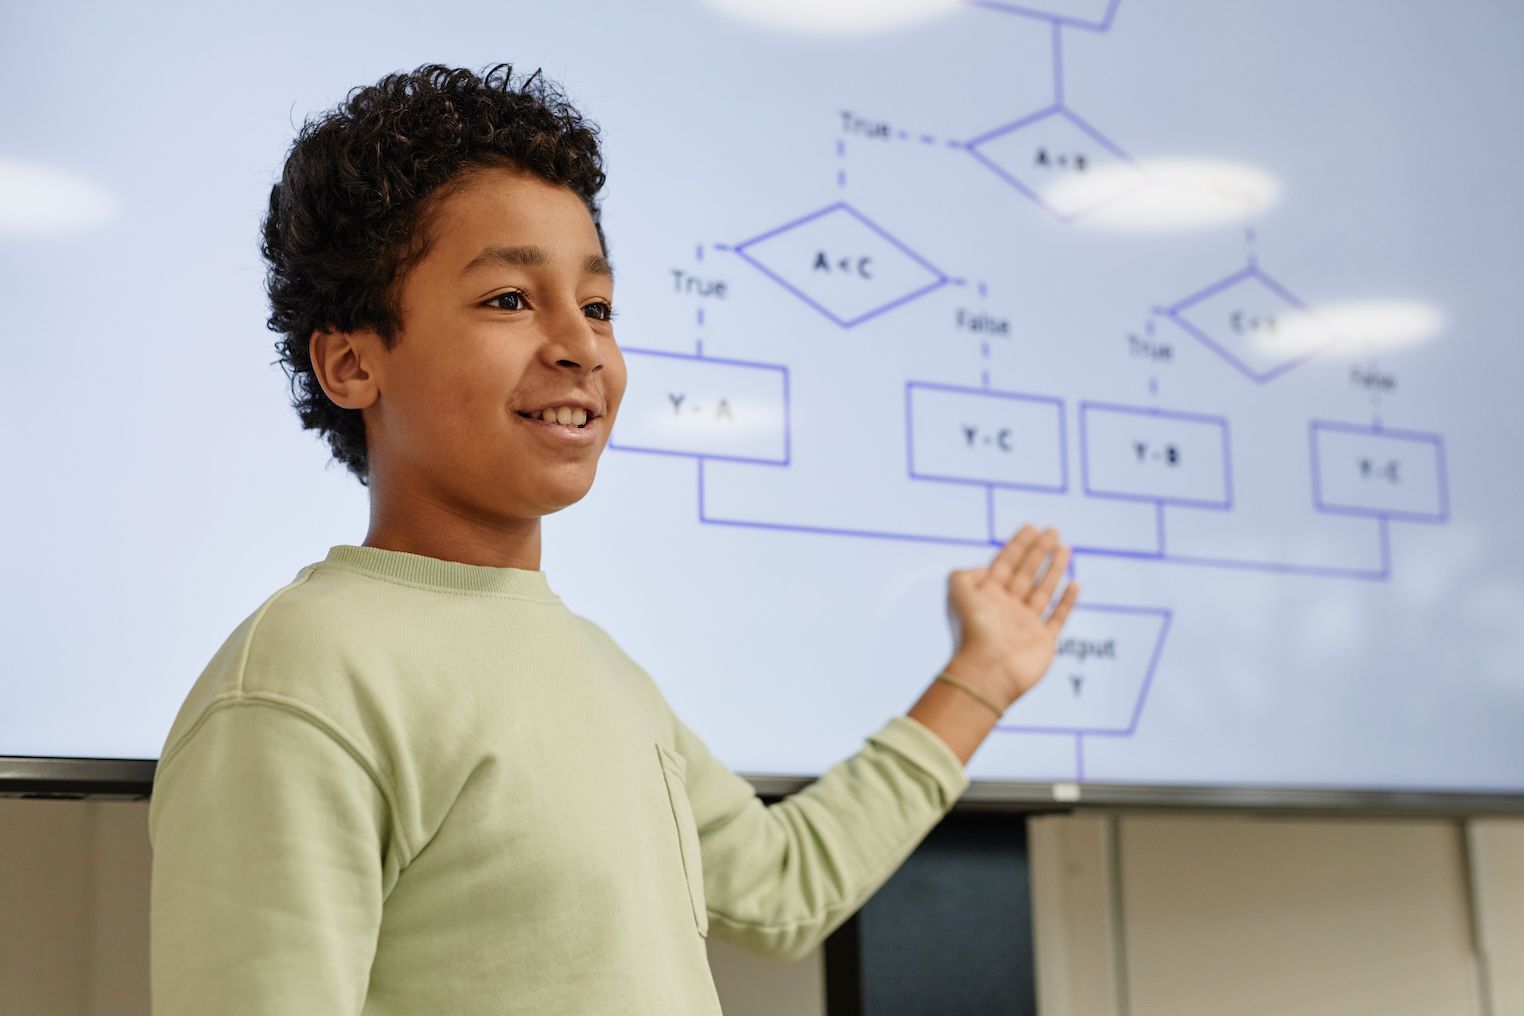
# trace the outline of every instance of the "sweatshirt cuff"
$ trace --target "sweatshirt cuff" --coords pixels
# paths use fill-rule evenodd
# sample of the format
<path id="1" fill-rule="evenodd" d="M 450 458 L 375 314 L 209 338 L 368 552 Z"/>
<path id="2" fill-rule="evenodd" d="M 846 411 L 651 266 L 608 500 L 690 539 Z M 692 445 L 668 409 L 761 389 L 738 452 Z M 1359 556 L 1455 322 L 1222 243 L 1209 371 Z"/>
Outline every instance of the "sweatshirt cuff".
<path id="1" fill-rule="evenodd" d="M 894 716 L 882 729 L 869 736 L 870 741 L 888 747 L 903 756 L 933 777 L 942 793 L 944 810 L 950 808 L 969 786 L 970 780 L 962 763 L 949 747 L 925 725 L 907 715 Z"/>

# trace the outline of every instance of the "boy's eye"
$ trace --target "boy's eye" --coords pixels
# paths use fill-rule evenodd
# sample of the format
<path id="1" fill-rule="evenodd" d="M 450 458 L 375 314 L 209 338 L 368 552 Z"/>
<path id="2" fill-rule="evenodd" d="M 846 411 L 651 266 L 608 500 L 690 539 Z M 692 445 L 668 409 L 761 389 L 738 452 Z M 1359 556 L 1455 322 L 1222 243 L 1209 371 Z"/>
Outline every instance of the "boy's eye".
<path id="1" fill-rule="evenodd" d="M 508 291 L 491 298 L 484 303 L 488 306 L 505 310 L 518 310 L 523 308 L 523 294 L 518 291 Z M 499 304 L 499 301 L 509 301 L 504 304 Z"/>
<path id="2" fill-rule="evenodd" d="M 584 311 L 592 313 L 588 314 L 596 320 L 603 321 L 610 321 L 614 315 L 614 311 L 611 305 L 604 301 L 596 301 L 585 306 Z"/>

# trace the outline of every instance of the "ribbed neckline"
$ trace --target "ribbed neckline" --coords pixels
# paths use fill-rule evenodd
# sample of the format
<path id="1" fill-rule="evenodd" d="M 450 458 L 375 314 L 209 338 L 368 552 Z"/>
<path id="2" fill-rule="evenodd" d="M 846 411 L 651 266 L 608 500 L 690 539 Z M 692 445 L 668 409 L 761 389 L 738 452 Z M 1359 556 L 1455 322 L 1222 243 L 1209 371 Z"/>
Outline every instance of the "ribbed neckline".
<path id="1" fill-rule="evenodd" d="M 559 603 L 559 597 L 551 590 L 545 571 L 475 565 L 375 547 L 351 545 L 338 545 L 331 547 L 323 563 L 353 570 L 380 579 L 453 592 L 504 595 Z"/>

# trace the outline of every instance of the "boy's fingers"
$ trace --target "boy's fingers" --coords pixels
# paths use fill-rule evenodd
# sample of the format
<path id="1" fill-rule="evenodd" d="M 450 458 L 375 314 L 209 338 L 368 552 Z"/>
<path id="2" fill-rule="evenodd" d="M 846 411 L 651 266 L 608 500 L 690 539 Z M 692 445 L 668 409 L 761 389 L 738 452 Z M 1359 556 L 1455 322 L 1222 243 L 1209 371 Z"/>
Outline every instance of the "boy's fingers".
<path id="1" fill-rule="evenodd" d="M 1007 585 L 1019 562 L 1023 559 L 1029 544 L 1037 538 L 1037 530 L 1032 525 L 1024 525 L 1000 550 L 988 568 L 986 579 L 1001 586 Z"/>
<path id="2" fill-rule="evenodd" d="M 1059 539 L 1056 529 L 1049 528 L 1027 546 L 1026 552 L 1020 561 L 1007 584 L 1011 592 L 1023 600 L 1030 594 L 1033 580 L 1043 561 L 1047 559 Z"/>
<path id="3" fill-rule="evenodd" d="M 1079 589 L 1078 582 L 1070 582 L 1066 587 L 1061 598 L 1046 622 L 1049 627 L 1056 633 L 1060 630 L 1076 601 Z"/>
<path id="4" fill-rule="evenodd" d="M 1067 569 L 1071 550 L 1066 546 L 1060 546 L 1050 562 L 1048 568 L 1041 581 L 1026 599 L 1028 606 L 1040 612 L 1044 610 L 1051 602 L 1054 594 Z"/>

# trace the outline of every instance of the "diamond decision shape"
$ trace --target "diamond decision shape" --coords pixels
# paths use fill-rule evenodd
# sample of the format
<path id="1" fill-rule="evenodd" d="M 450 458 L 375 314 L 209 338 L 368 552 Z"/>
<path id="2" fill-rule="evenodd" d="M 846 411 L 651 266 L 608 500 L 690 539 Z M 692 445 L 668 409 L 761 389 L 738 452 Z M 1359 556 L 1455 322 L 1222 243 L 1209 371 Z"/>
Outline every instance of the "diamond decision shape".
<path id="1" fill-rule="evenodd" d="M 734 251 L 774 281 L 843 328 L 852 327 L 948 284 L 946 274 L 844 201 L 838 202 L 735 245 Z"/>
<path id="2" fill-rule="evenodd" d="M 1164 309 L 1164 313 L 1184 330 L 1256 382 L 1265 383 L 1321 353 L 1336 339 L 1300 300 L 1253 263 Z"/>
<path id="3" fill-rule="evenodd" d="M 999 127 L 964 143 L 968 152 L 997 176 L 1063 222 L 1071 222 L 1117 199 L 1145 182 L 1144 174 L 1121 149 L 1067 108 L 1053 106 Z"/>

